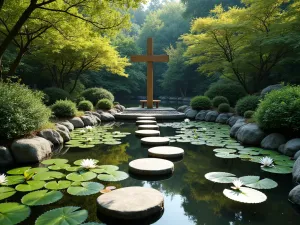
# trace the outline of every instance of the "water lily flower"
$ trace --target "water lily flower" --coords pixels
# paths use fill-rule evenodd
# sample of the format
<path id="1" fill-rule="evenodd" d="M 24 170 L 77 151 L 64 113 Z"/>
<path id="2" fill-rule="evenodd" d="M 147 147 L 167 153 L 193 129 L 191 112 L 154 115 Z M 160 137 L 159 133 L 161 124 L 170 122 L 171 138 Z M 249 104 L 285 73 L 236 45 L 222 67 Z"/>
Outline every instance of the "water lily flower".
<path id="1" fill-rule="evenodd" d="M 86 133 L 85 130 L 80 130 L 79 133 L 82 134 Z"/>
<path id="2" fill-rule="evenodd" d="M 260 163 L 262 164 L 261 167 L 273 167 L 273 159 L 267 156 L 265 157 L 264 157 L 260 159 Z"/>
<path id="3" fill-rule="evenodd" d="M 92 126 L 88 126 L 86 127 L 87 131 L 92 131 L 93 129 L 93 127 Z"/>
<path id="4" fill-rule="evenodd" d="M 233 185 L 232 189 L 239 190 L 240 190 L 240 189 L 243 185 L 244 184 L 240 179 L 236 179 L 232 182 L 234 186 Z"/>
<path id="5" fill-rule="evenodd" d="M 7 179 L 5 175 L 6 174 L 2 174 L 1 176 L 0 174 L 0 185 L 3 185 L 7 183 Z"/>
<path id="6" fill-rule="evenodd" d="M 187 117 L 184 121 L 185 123 L 189 123 L 190 121 Z"/>
<path id="7" fill-rule="evenodd" d="M 94 139 L 91 138 L 86 138 L 86 142 L 90 142 Z"/>
<path id="8" fill-rule="evenodd" d="M 206 128 L 202 128 L 202 131 L 206 132 L 208 130 Z"/>
<path id="9" fill-rule="evenodd" d="M 83 159 L 80 165 L 82 167 L 88 169 L 92 169 L 96 167 L 96 161 L 92 159 Z"/>

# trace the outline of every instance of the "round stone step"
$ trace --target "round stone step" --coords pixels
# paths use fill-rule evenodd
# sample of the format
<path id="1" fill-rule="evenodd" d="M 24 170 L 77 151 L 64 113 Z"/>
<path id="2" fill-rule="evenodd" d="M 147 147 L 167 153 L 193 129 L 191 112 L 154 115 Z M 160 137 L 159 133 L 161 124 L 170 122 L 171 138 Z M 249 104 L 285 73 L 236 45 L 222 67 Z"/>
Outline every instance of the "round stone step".
<path id="1" fill-rule="evenodd" d="M 160 136 L 160 131 L 156 130 L 138 130 L 136 132 L 135 130 L 135 134 L 138 136 L 143 137 L 155 137 Z"/>
<path id="2" fill-rule="evenodd" d="M 139 125 L 138 128 L 138 130 L 159 130 L 159 126 L 157 125 Z"/>
<path id="3" fill-rule="evenodd" d="M 137 120 L 136 123 L 138 125 L 155 125 L 158 123 L 156 121 L 152 120 Z"/>
<path id="4" fill-rule="evenodd" d="M 159 147 L 155 147 L 148 149 L 148 155 L 153 157 L 164 158 L 175 158 L 182 157 L 184 154 L 184 150 L 182 148 L 170 146 L 157 146 Z"/>
<path id="5" fill-rule="evenodd" d="M 156 146 L 164 145 L 168 145 L 170 140 L 168 139 L 170 138 L 162 137 L 144 137 L 146 138 L 142 138 L 141 141 L 142 144 Z"/>
<path id="6" fill-rule="evenodd" d="M 156 118 L 154 117 L 137 117 L 137 120 L 156 120 Z"/>
<path id="7" fill-rule="evenodd" d="M 111 192 L 102 195 L 97 198 L 97 205 L 99 213 L 109 216 L 113 218 L 129 220 L 142 219 L 158 213 L 162 211 L 164 206 L 164 198 L 162 194 L 158 191 L 154 189 L 150 188 L 138 187 L 128 187 L 124 188 L 121 188 Z"/>
<path id="8" fill-rule="evenodd" d="M 140 159 L 134 160 L 129 163 L 129 172 L 140 175 L 163 175 L 172 174 L 174 170 L 174 163 L 168 160 L 155 158 L 142 158 Z"/>

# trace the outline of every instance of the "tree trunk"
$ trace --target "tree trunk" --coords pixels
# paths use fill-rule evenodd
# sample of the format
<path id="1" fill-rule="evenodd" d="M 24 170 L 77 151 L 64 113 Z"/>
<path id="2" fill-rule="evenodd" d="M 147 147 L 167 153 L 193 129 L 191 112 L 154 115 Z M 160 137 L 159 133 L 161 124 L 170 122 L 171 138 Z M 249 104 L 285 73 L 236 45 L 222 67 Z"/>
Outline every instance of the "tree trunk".
<path id="1" fill-rule="evenodd" d="M 7 73 L 7 77 L 10 77 L 14 75 L 18 66 L 20 63 L 22 58 L 26 51 L 27 50 L 21 49 L 20 50 L 16 58 L 12 64 L 10 66 L 9 72 Z"/>

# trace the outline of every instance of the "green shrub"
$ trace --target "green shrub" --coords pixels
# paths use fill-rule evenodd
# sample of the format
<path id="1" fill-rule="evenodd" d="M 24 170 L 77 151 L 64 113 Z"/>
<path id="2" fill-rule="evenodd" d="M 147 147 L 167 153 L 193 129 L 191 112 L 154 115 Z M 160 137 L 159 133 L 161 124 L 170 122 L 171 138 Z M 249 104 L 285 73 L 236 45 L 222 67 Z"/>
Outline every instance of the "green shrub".
<path id="1" fill-rule="evenodd" d="M 206 110 L 211 108 L 212 106 L 211 100 L 208 97 L 204 96 L 195 96 L 195 97 L 191 99 L 190 106 L 193 108 L 191 109 L 198 110 Z"/>
<path id="2" fill-rule="evenodd" d="M 51 105 L 55 103 L 58 100 L 63 100 L 70 99 L 70 97 L 69 93 L 62 89 L 54 87 L 50 87 L 43 90 L 43 92 L 47 95 L 48 101 L 47 100 L 47 105 Z"/>
<path id="3" fill-rule="evenodd" d="M 260 103 L 254 115 L 254 118 L 261 128 L 268 130 L 278 130 L 282 132 L 294 132 L 300 130 L 300 86 L 288 86 L 279 90 L 275 90 L 266 95 L 264 99 Z"/>
<path id="4" fill-rule="evenodd" d="M 248 119 L 252 118 L 255 112 L 256 111 L 253 111 L 249 110 L 245 112 L 244 115 L 245 118 Z"/>
<path id="5" fill-rule="evenodd" d="M 95 105 L 97 104 L 99 100 L 104 99 L 108 99 L 112 102 L 114 101 L 114 97 L 112 93 L 105 89 L 101 88 L 89 88 L 82 92 L 81 96 L 85 98 L 85 99 L 90 101 Z"/>
<path id="6" fill-rule="evenodd" d="M 120 105 L 120 103 L 119 102 L 115 102 L 112 104 L 116 105 Z"/>
<path id="7" fill-rule="evenodd" d="M 227 103 L 221 103 L 218 107 L 218 111 L 221 113 L 226 113 L 230 112 L 230 108 L 231 109 L 229 104 Z"/>
<path id="8" fill-rule="evenodd" d="M 110 109 L 114 106 L 113 105 L 112 101 L 111 101 L 108 99 L 102 99 L 100 100 L 99 100 L 96 106 L 97 109 L 109 110 Z"/>
<path id="9" fill-rule="evenodd" d="M 243 116 L 245 112 L 251 110 L 251 111 L 255 111 L 259 103 L 260 98 L 258 96 L 248 95 L 250 96 L 246 96 L 239 100 L 238 101 L 235 108 L 238 115 Z"/>
<path id="10" fill-rule="evenodd" d="M 93 106 L 92 102 L 88 101 L 89 100 L 86 100 L 79 102 L 78 107 L 77 106 L 78 110 L 85 111 L 91 111 L 93 110 Z"/>
<path id="11" fill-rule="evenodd" d="M 56 117 L 61 118 L 65 118 L 72 117 L 76 116 L 77 112 L 76 104 L 73 102 L 69 100 L 58 100 L 56 103 L 51 106 L 52 111 Z"/>
<path id="12" fill-rule="evenodd" d="M 225 103 L 229 104 L 229 102 L 227 98 L 222 96 L 217 96 L 215 97 L 214 97 L 212 101 L 212 105 L 216 108 L 218 108 L 219 105 L 223 103 Z"/>
<path id="13" fill-rule="evenodd" d="M 28 88 L 24 85 L 21 85 L 17 83 L 6 83 L 0 82 L 0 139 L 11 139 L 21 137 L 41 128 L 46 124 L 47 124 L 51 115 L 51 110 L 46 107 L 43 103 L 43 99 L 44 93 L 37 91 L 33 91 Z"/>
<path id="14" fill-rule="evenodd" d="M 239 99 L 245 96 L 246 94 L 245 90 L 240 85 L 232 84 L 224 84 L 214 83 L 216 84 L 212 84 L 209 89 L 205 92 L 205 96 L 210 97 L 208 98 L 212 99 L 217 96 L 221 96 L 226 97 L 229 102 L 230 106 L 234 106 L 238 100 Z"/>

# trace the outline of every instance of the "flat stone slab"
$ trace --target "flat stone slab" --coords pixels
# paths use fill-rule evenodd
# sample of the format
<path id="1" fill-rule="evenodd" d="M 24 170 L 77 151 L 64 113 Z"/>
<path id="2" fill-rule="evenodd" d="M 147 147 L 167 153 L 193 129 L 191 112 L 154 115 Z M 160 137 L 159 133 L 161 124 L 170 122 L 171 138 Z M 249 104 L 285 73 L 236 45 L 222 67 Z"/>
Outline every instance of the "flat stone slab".
<path id="1" fill-rule="evenodd" d="M 136 123 L 138 125 L 151 125 L 149 124 L 156 125 L 157 123 L 157 122 L 153 120 L 137 120 Z"/>
<path id="2" fill-rule="evenodd" d="M 155 147 L 148 149 L 148 155 L 151 156 L 161 158 L 175 158 L 182 157 L 184 154 L 184 150 L 182 148 L 170 146 L 157 146 L 159 147 Z"/>
<path id="3" fill-rule="evenodd" d="M 156 120 L 156 118 L 154 117 L 148 117 L 144 116 L 146 117 L 137 117 L 137 120 Z"/>
<path id="4" fill-rule="evenodd" d="M 158 191 L 154 189 L 150 188 L 138 187 L 127 187 L 125 188 L 121 188 L 111 192 L 102 195 L 97 198 L 98 211 L 103 214 L 114 218 L 127 220 L 142 219 L 158 213 L 162 211 L 164 206 L 164 198 L 162 194 Z"/>
<path id="5" fill-rule="evenodd" d="M 159 130 L 159 126 L 157 125 L 139 125 L 138 128 L 138 130 Z"/>
<path id="6" fill-rule="evenodd" d="M 160 136 L 160 131 L 156 130 L 138 130 L 136 132 L 135 130 L 135 134 L 138 136 L 143 137 L 155 137 Z"/>
<path id="7" fill-rule="evenodd" d="M 129 163 L 129 171 L 132 173 L 142 175 L 165 175 L 173 173 L 174 169 L 174 165 L 171 161 L 163 159 L 153 158 L 142 158 L 140 159 L 134 160 Z"/>
<path id="8" fill-rule="evenodd" d="M 150 145 L 154 146 L 165 145 L 169 144 L 170 140 L 169 138 L 163 137 L 144 137 L 146 138 L 142 138 L 141 141 L 142 144 Z"/>

